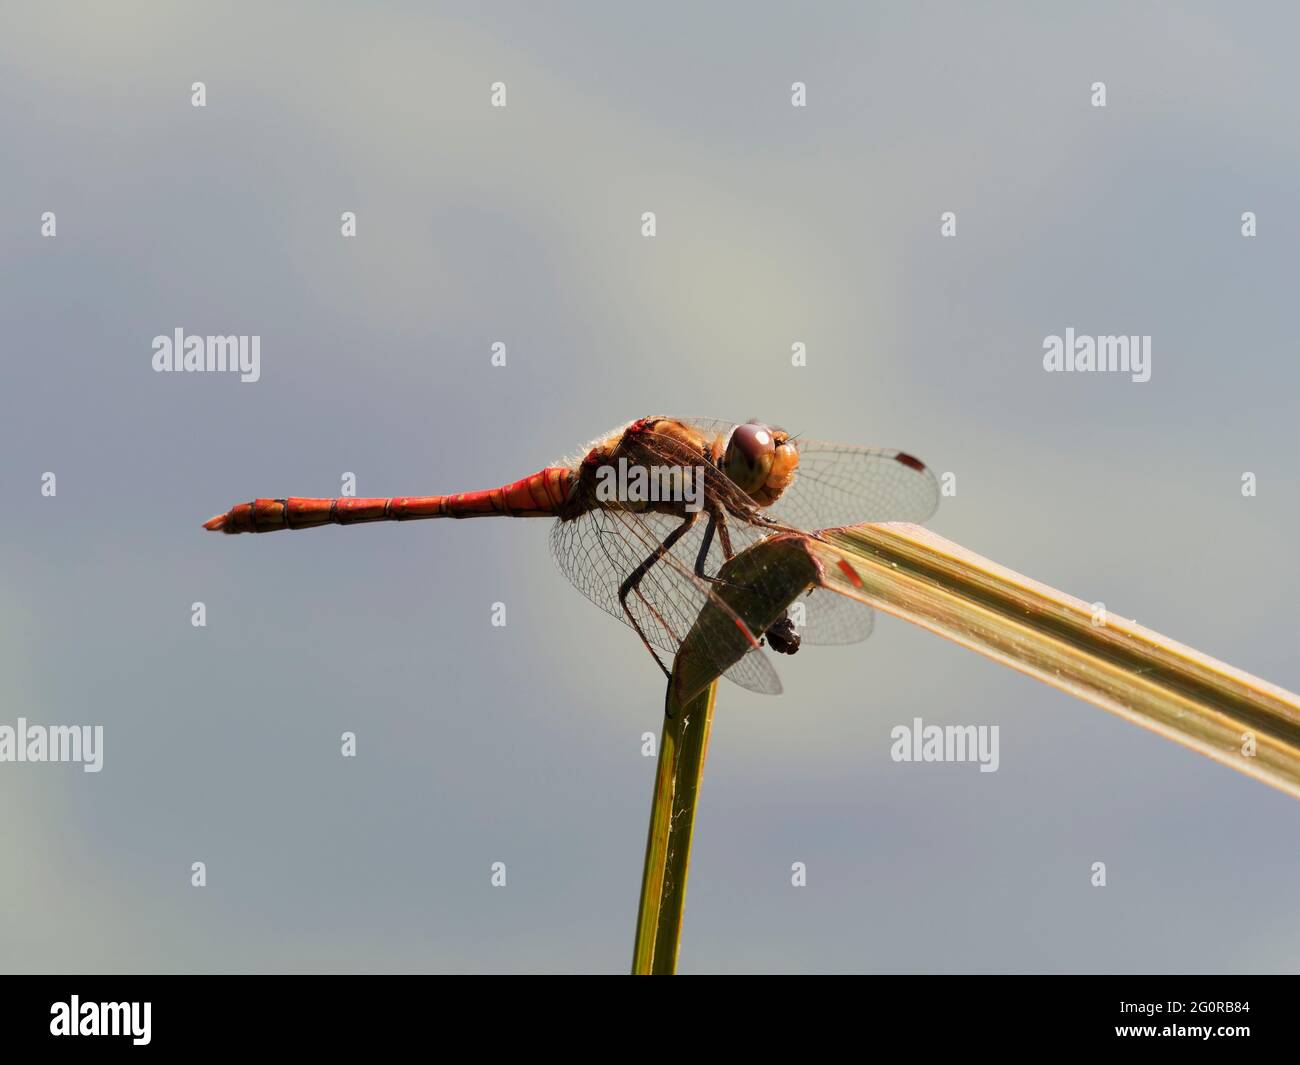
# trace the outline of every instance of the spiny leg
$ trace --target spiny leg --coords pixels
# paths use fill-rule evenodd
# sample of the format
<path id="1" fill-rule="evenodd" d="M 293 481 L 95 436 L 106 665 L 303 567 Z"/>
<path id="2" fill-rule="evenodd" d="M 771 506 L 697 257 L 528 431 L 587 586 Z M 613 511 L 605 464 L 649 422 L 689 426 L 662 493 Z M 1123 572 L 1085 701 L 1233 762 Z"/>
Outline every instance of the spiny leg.
<path id="1" fill-rule="evenodd" d="M 724 564 L 734 556 L 724 510 L 710 510 L 708 523 L 697 558 L 695 566 L 696 575 L 715 584 L 729 583 L 719 579 L 716 575 L 711 577 L 707 575 L 704 568 L 716 529 L 723 549 Z"/>
<path id="2" fill-rule="evenodd" d="M 791 620 L 787 609 L 782 611 L 781 615 L 763 634 L 774 651 L 784 654 L 795 654 L 799 648 L 801 637 Z M 729 561 L 734 555 L 724 511 L 718 514 L 718 531 L 725 558 Z M 767 520 L 757 515 L 757 523 L 768 524 Z"/>
<path id="3" fill-rule="evenodd" d="M 726 520 L 725 510 L 718 513 L 718 529 L 719 537 L 723 550 L 725 560 L 729 560 L 734 557 L 735 553 L 732 546 L 729 530 Z"/>
<path id="4" fill-rule="evenodd" d="M 695 564 L 695 574 L 704 579 L 710 579 L 704 569 L 707 556 L 711 546 L 717 522 L 715 512 L 710 511 L 708 521 L 699 552 Z"/>
<path id="5" fill-rule="evenodd" d="M 627 605 L 627 598 L 639 585 L 651 568 L 685 535 L 698 519 L 699 512 L 691 512 L 685 518 L 680 526 L 671 532 L 649 557 L 640 564 L 622 583 L 619 590 L 619 601 L 632 626 L 665 675 L 671 679 L 671 671 L 665 666 L 646 636 L 639 623 Z M 668 631 L 668 626 L 650 603 L 637 591 L 638 597 L 660 624 Z"/>

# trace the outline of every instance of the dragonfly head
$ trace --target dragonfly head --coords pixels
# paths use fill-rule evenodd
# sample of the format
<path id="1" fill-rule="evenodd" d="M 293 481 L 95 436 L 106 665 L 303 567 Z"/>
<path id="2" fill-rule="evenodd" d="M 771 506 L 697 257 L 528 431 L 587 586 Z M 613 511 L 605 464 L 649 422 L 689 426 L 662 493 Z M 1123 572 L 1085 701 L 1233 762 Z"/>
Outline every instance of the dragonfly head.
<path id="1" fill-rule="evenodd" d="M 728 439 L 721 460 L 721 467 L 726 476 L 749 495 L 761 506 L 767 506 L 776 501 L 793 480 L 798 462 L 798 453 L 788 433 L 761 423 L 749 422 L 735 428 Z"/>

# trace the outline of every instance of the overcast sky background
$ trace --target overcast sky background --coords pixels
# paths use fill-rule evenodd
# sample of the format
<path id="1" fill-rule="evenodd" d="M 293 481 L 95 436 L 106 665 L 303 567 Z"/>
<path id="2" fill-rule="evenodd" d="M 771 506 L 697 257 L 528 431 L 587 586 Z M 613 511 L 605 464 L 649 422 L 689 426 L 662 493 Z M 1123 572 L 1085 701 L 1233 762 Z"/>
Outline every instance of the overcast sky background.
<path id="1" fill-rule="evenodd" d="M 527 473 L 624 420 L 654 412 L 764 418 L 809 436 L 902 448 L 958 479 L 931 526 L 969 548 L 1291 689 L 1298 689 L 1295 250 L 1300 239 L 1299 19 L 1291 5 L 784 4 L 113 4 L 8 4 L 0 8 L 0 318 L 1 322 L 0 723 L 103 724 L 105 768 L 0 763 L 0 968 L 9 971 L 626 971 L 630 958 L 654 762 L 641 756 L 641 733 L 659 730 L 661 677 L 633 634 L 573 592 L 549 559 L 546 522 L 415 523 L 229 539 L 201 532 L 208 516 L 255 495 L 335 495 L 347 470 L 364 496 L 486 488 Z M 1300 806 L 1278 792 L 906 624 L 886 617 L 860 648 L 812 648 L 779 663 L 786 691 L 775 700 L 723 685 L 699 813 L 681 958 L 682 972 L 1295 971 L 1300 953 Z M 151 371 L 151 338 L 175 330 L 261 335 L 261 381 Z M 889 730 L 918 715 L 928 723 L 1000 725 L 1000 769 L 891 763 Z M 1153 378 L 1044 373 L 1042 338 L 1065 331 L 1152 335 Z M 358 758 L 339 757 L 342 731 L 357 732 Z M 507 83 L 508 108 L 488 106 L 493 81 Z M 491 862 L 507 862 L 508 887 L 489 886 Z M 793 81 L 808 83 L 808 107 L 789 106 Z M 190 887 L 191 862 L 207 863 L 208 887 Z M 808 864 L 808 887 L 789 886 L 793 861 Z M 940 238 L 939 218 L 957 211 L 957 237 Z M 40 237 L 43 211 L 57 213 L 57 238 Z M 1107 863 L 1108 887 L 1090 886 L 1092 862 Z M 790 367 L 792 342 L 807 343 L 808 366 Z M 191 602 L 206 603 L 207 628 L 190 626 Z M 1259 236 L 1240 236 L 1245 210 L 1257 212 Z M 341 238 L 339 214 L 351 210 L 359 235 Z M 1092 82 L 1106 82 L 1108 106 L 1090 106 Z M 488 363 L 496 340 L 508 344 L 508 367 Z"/>

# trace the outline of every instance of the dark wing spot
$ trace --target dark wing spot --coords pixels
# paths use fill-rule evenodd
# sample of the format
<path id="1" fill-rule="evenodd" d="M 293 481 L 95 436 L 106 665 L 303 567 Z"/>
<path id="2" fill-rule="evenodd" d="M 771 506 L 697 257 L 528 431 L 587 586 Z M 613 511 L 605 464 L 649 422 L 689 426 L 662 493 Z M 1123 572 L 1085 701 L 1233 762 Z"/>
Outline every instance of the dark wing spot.
<path id="1" fill-rule="evenodd" d="M 898 452 L 894 457 L 896 461 L 910 468 L 919 472 L 926 472 L 926 466 L 922 461 L 911 455 L 903 452 Z"/>
<path id="2" fill-rule="evenodd" d="M 859 588 L 863 588 L 863 582 L 861 577 L 853 567 L 847 560 L 841 559 L 838 563 L 838 567 L 846 576 L 854 587 Z"/>

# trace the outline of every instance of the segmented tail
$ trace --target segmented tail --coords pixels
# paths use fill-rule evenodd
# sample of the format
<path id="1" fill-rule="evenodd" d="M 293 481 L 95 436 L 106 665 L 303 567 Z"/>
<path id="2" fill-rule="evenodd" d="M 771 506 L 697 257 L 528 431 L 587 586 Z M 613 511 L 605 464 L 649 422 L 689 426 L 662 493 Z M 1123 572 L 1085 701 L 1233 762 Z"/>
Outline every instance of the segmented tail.
<path id="1" fill-rule="evenodd" d="M 229 534 L 315 527 L 328 524 L 344 525 L 380 521 L 399 521 L 432 518 L 462 518 L 486 516 L 536 517 L 557 516 L 577 486 L 574 471 L 563 467 L 549 467 L 513 483 L 491 489 L 441 496 L 374 498 L 302 498 L 258 499 L 238 505 L 204 523 L 204 528 Z"/>

